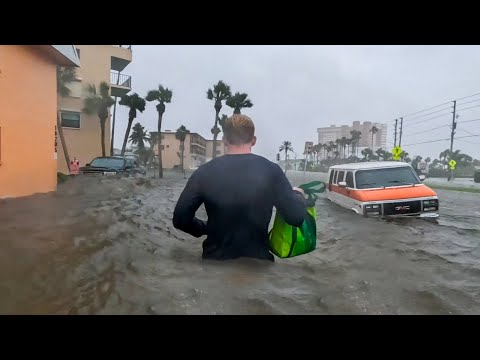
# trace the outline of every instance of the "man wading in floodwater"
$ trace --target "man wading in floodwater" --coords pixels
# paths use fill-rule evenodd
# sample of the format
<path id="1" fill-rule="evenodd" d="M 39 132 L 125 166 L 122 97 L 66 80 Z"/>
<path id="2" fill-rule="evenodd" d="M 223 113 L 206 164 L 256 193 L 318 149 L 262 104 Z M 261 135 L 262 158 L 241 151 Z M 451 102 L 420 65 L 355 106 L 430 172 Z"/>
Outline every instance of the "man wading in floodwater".
<path id="1" fill-rule="evenodd" d="M 173 218 L 173 225 L 178 229 L 190 234 L 195 237 L 208 236 L 203 245 L 203 258 L 221 260 L 245 257 L 274 260 L 268 245 L 268 227 L 274 206 L 291 226 L 301 226 L 306 215 L 306 204 L 302 189 L 293 188 L 279 166 L 262 157 L 252 154 L 251 149 L 256 144 L 255 128 L 251 119 L 245 115 L 237 114 L 227 119 L 223 127 L 225 143 L 228 149 L 227 154 L 214 159 L 198 168 L 191 176 L 177 203 Z M 197 219 L 194 214 L 202 204 L 205 204 L 208 222 Z"/>

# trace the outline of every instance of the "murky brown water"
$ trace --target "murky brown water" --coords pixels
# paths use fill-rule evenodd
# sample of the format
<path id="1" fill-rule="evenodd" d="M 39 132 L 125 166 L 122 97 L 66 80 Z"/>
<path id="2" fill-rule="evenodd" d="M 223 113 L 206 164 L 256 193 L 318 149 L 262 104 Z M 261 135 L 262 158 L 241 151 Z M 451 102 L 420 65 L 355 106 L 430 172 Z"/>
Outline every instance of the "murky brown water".
<path id="1" fill-rule="evenodd" d="M 19 199 L 0 201 L 0 314 L 32 313 L 37 314 L 480 314 L 480 194 L 438 191 L 441 201 L 441 217 L 438 224 L 412 219 L 390 222 L 357 216 L 330 203 L 324 198 L 318 199 L 318 247 L 314 253 L 289 260 L 277 260 L 274 264 L 245 259 L 227 262 L 201 261 L 201 240 L 176 231 L 171 224 L 172 212 L 185 180 L 175 174 L 167 174 L 166 180 L 141 179 L 77 178 L 61 186 L 56 193 Z M 298 175 L 292 175 L 292 183 L 297 184 L 310 180 Z"/>

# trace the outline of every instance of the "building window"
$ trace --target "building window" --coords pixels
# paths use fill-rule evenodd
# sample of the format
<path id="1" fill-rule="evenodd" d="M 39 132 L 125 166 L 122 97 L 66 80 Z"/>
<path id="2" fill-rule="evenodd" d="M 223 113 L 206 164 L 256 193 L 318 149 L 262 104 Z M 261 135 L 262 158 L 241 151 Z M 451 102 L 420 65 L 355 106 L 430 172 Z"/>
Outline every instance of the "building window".
<path id="1" fill-rule="evenodd" d="M 216 153 L 217 155 L 222 153 L 221 152 L 220 150 L 216 150 Z"/>
<path id="2" fill-rule="evenodd" d="M 76 48 L 76 50 L 79 60 L 80 58 L 80 49 Z"/>
<path id="3" fill-rule="evenodd" d="M 81 98 L 82 90 L 82 85 L 81 81 L 77 80 L 75 80 L 66 85 L 69 89 L 70 91 L 70 95 L 68 96 L 75 98 Z"/>
<path id="4" fill-rule="evenodd" d="M 62 111 L 61 114 L 61 121 L 62 127 L 73 128 L 79 129 L 80 127 L 80 113 L 78 112 Z"/>

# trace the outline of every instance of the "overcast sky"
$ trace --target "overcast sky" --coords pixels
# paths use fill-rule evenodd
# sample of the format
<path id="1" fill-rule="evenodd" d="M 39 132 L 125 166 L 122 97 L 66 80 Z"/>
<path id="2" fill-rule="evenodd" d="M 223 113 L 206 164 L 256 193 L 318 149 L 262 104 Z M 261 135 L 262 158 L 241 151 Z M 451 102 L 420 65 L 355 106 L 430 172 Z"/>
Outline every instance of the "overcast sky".
<path id="1" fill-rule="evenodd" d="M 133 62 L 123 72 L 132 76 L 132 91 L 142 96 L 161 84 L 173 90 L 172 104 L 167 104 L 162 130 L 175 130 L 181 125 L 210 139 L 215 114 L 212 101 L 207 100 L 206 91 L 221 79 L 229 84 L 233 91 L 247 92 L 254 105 L 242 112 L 253 118 L 256 126 L 258 141 L 254 152 L 273 160 L 282 141 L 290 140 L 299 157 L 303 150 L 305 141 L 318 141 L 316 128 L 331 125 L 351 125 L 354 120 L 387 123 L 389 127 L 388 145 L 390 151 L 393 144 L 393 126 L 395 118 L 459 98 L 480 92 L 480 46 L 181 46 L 133 45 Z M 405 118 L 403 144 L 406 151 L 412 155 L 437 157 L 438 153 L 449 147 L 449 141 L 407 146 L 421 142 L 449 138 L 452 117 L 448 109 L 424 117 L 425 123 L 418 123 L 421 119 Z M 480 121 L 459 123 L 463 121 L 480 118 L 480 107 L 459 112 L 457 137 L 480 134 Z M 454 148 L 480 159 L 480 136 L 456 140 Z M 115 147 L 121 148 L 129 110 L 119 105 L 116 118 Z M 152 132 L 157 129 L 157 114 L 154 104 L 148 102 L 146 111 L 135 119 Z M 464 108 L 480 105 L 480 95 L 459 102 L 479 100 L 459 107 Z M 224 105 L 221 112 L 231 116 L 232 109 Z M 425 114 L 447 108 L 449 104 L 425 112 Z M 435 119 L 430 118 L 446 113 Z"/>

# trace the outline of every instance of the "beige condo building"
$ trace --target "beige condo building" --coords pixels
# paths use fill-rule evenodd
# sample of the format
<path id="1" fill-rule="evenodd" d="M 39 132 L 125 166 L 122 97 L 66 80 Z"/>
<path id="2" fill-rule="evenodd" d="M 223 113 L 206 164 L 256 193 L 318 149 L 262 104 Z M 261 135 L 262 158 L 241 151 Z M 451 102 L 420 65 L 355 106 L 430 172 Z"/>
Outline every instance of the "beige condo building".
<path id="1" fill-rule="evenodd" d="M 213 140 L 208 140 L 199 134 L 197 133 L 188 133 L 184 143 L 185 148 L 184 153 L 184 165 L 185 169 L 194 169 L 211 160 L 212 158 L 213 144 Z M 176 139 L 174 131 L 165 130 L 167 131 L 162 131 L 162 142 L 161 146 L 162 152 L 162 167 L 165 169 L 170 169 L 179 168 L 181 163 L 181 146 L 180 141 Z M 224 155 L 226 152 L 226 147 L 222 140 L 217 140 L 217 150 L 216 148 L 217 157 Z M 156 145 L 155 152 L 158 157 L 158 148 Z M 151 132 L 152 136 L 156 135 L 156 132 Z"/>
<path id="2" fill-rule="evenodd" d="M 58 101 L 61 117 L 62 126 L 69 154 L 71 161 L 75 158 L 80 161 L 80 166 L 83 166 L 94 158 L 101 155 L 101 131 L 98 116 L 94 115 L 87 115 L 81 111 L 84 106 L 83 102 L 87 94 L 86 89 L 87 85 L 92 84 L 98 89 L 100 82 L 107 82 L 110 87 L 110 95 L 119 101 L 120 97 L 131 91 L 131 76 L 124 74 L 124 70 L 132 60 L 132 45 L 75 45 L 81 67 L 76 70 L 76 80 L 69 85 L 71 92 L 70 96 L 65 98 L 59 97 Z M 105 138 L 106 155 L 110 156 L 111 140 L 111 121 L 117 105 L 112 108 L 106 123 Z M 58 159 L 58 172 L 69 173 L 64 156 L 60 141 L 59 140 Z"/>

